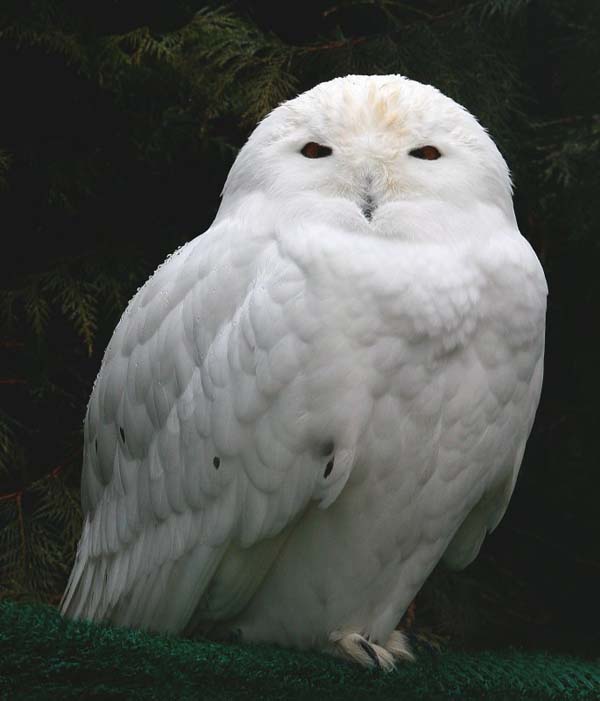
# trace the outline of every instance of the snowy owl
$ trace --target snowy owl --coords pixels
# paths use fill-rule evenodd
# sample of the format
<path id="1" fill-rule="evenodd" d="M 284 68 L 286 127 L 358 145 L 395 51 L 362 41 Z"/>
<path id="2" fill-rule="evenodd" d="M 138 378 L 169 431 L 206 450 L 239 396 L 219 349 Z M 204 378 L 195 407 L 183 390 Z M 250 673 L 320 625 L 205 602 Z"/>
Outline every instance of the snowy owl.
<path id="1" fill-rule="evenodd" d="M 85 518 L 77 555 L 61 609 L 69 616 L 170 633 L 189 632 L 327 651 L 365 665 L 389 669 L 412 654 L 396 625 L 438 561 L 462 569 L 475 558 L 486 535 L 497 526 L 511 497 L 541 392 L 547 286 L 539 260 L 516 226 L 508 167 L 490 137 L 469 112 L 431 86 L 392 75 L 344 77 L 324 83 L 279 106 L 258 125 L 237 157 L 224 187 L 221 207 L 211 227 L 167 259 L 133 298 L 112 336 L 91 395 L 85 420 L 82 497 Z"/>

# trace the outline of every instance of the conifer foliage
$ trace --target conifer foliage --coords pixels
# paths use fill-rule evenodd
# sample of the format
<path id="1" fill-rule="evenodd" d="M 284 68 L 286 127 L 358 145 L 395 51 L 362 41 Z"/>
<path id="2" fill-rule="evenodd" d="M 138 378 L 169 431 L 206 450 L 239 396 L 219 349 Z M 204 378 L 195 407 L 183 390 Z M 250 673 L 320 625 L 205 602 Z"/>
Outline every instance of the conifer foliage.
<path id="1" fill-rule="evenodd" d="M 593 439 L 594 403 L 587 392 L 599 378 L 594 350 L 581 336 L 591 322 L 593 300 L 598 298 L 600 252 L 593 222 L 598 213 L 600 130 L 598 26 L 600 5 L 593 0 L 424 0 L 318 0 L 300 3 L 231 2 L 226 6 L 192 0 L 152 3 L 76 2 L 72 0 L 9 0 L 0 6 L 0 224 L 4 251 L 0 293 L 0 596 L 34 596 L 55 602 L 65 584 L 80 526 L 78 487 L 81 457 L 81 422 L 104 347 L 130 296 L 169 251 L 204 230 L 214 215 L 226 172 L 255 123 L 278 103 L 322 81 L 350 73 L 399 73 L 434 85 L 464 105 L 489 129 L 513 169 L 519 225 L 544 262 L 551 286 L 546 390 L 514 502 L 496 540 L 492 539 L 476 566 L 458 580 L 440 578 L 429 599 L 453 635 L 483 627 L 482 620 L 456 607 L 462 590 L 472 609 L 486 597 L 482 607 L 506 624 L 505 607 L 519 602 L 543 632 L 557 619 L 568 625 L 560 607 L 576 593 L 585 607 L 600 580 L 599 527 L 593 494 L 600 487 Z M 538 587 L 553 582 L 540 598 Z"/>

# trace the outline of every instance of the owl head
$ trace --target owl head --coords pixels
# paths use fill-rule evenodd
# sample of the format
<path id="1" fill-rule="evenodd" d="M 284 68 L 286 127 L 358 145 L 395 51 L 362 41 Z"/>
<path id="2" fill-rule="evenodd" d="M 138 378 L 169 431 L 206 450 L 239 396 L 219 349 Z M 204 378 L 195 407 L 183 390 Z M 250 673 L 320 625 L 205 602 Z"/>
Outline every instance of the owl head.
<path id="1" fill-rule="evenodd" d="M 323 83 L 276 108 L 255 129 L 233 165 L 223 192 L 225 207 L 245 194 L 258 193 L 279 206 L 308 215 L 318 210 L 354 221 L 357 227 L 375 231 L 405 211 L 448 212 L 448 206 L 464 211 L 483 207 L 492 208 L 510 221 L 514 221 L 511 182 L 506 162 L 485 130 L 466 109 L 433 87 L 397 75 L 375 76 L 350 75 Z"/>

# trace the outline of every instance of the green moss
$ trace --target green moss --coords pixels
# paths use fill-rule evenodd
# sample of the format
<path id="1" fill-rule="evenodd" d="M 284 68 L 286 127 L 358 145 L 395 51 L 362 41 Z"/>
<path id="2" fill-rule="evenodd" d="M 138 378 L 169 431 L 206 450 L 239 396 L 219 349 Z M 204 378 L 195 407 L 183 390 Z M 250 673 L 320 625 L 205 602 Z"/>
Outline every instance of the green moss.
<path id="1" fill-rule="evenodd" d="M 47 606 L 0 602 L 0 697 L 10 699 L 167 699 L 295 699 L 299 698 L 398 699 L 597 699 L 600 695 L 600 665 L 574 658 L 509 650 L 499 653 L 470 654 L 450 652 L 437 657 L 422 656 L 416 664 L 401 665 L 395 673 L 387 675 L 358 668 L 324 655 L 286 650 L 271 646 L 229 645 L 157 635 L 62 619 L 55 609 Z"/>

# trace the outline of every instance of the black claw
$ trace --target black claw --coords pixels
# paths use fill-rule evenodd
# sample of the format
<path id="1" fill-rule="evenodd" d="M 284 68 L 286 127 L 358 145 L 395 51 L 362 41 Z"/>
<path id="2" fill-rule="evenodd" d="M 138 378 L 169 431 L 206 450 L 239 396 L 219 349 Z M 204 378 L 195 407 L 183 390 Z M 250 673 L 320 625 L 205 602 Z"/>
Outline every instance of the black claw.
<path id="1" fill-rule="evenodd" d="M 372 647 L 366 640 L 360 640 L 359 643 L 362 648 L 369 656 L 372 660 L 376 668 L 379 669 L 381 668 L 380 661 Z"/>

